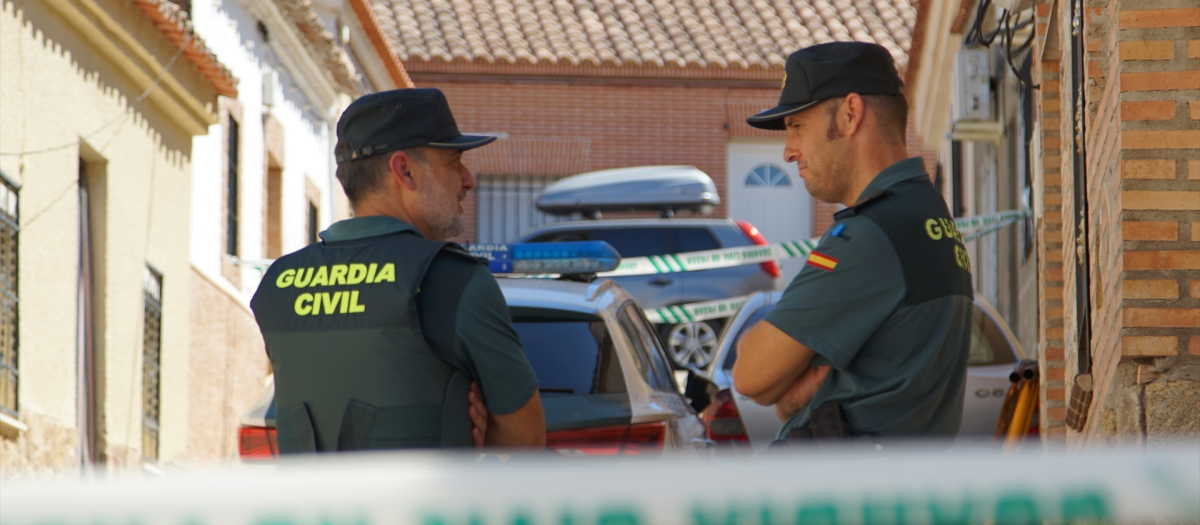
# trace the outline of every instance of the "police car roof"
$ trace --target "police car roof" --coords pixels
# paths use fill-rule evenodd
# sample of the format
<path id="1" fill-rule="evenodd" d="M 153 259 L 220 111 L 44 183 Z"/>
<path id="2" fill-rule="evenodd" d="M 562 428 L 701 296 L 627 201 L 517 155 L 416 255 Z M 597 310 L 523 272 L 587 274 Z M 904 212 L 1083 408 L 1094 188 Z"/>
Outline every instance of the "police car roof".
<path id="1" fill-rule="evenodd" d="M 608 280 L 590 284 L 553 279 L 531 278 L 503 278 L 497 280 L 509 306 L 560 309 L 588 313 L 596 313 L 600 308 L 596 302 L 594 289 Z"/>

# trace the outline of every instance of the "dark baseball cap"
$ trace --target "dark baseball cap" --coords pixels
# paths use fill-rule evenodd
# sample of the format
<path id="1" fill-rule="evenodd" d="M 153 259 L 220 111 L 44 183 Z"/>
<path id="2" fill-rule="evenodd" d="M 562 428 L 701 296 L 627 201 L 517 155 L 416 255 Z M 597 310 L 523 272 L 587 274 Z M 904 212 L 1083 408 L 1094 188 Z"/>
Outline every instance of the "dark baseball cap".
<path id="1" fill-rule="evenodd" d="M 747 119 L 749 125 L 760 129 L 785 130 L 784 118 L 809 108 L 825 100 L 855 93 L 862 95 L 900 95 L 903 84 L 898 74 L 892 55 L 883 47 L 873 43 L 857 42 L 831 42 L 807 47 L 792 54 L 786 59 L 783 84 L 778 106 L 759 113 Z"/>
<path id="2" fill-rule="evenodd" d="M 338 164 L 379 154 L 404 149 L 423 146 L 448 149 L 467 150 L 488 144 L 497 139 L 493 136 L 462 135 L 459 131 L 445 95 L 437 88 L 411 88 L 385 91 L 362 96 L 350 104 L 339 119 L 336 129 L 340 147 L 336 157 Z"/>

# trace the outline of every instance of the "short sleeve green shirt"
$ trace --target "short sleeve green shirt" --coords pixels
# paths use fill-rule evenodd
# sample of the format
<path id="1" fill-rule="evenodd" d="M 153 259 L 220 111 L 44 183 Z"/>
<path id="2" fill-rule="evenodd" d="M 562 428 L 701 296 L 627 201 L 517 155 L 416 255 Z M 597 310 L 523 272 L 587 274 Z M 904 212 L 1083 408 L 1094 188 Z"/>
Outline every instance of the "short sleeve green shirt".
<path id="1" fill-rule="evenodd" d="M 428 339 L 448 322 L 429 314 L 435 311 L 455 310 L 451 348 L 440 349 L 439 355 L 453 366 L 463 371 L 480 385 L 489 411 L 501 415 L 512 413 L 523 406 L 538 391 L 537 379 L 512 325 L 511 315 L 495 277 L 482 265 L 465 266 L 463 261 L 447 257 L 439 257 L 430 265 L 416 298 L 422 329 Z M 406 231 L 420 235 L 414 226 L 395 218 L 383 216 L 368 216 L 339 221 L 320 234 L 323 240 L 331 242 L 364 238 Z M 445 291 L 436 290 L 433 283 L 446 282 L 446 276 L 459 277 L 469 275 L 457 305 L 446 304 Z"/>
<path id="2" fill-rule="evenodd" d="M 972 306 L 969 262 L 944 202 L 931 183 L 919 157 L 896 163 L 881 172 L 865 190 L 857 205 L 835 214 L 835 223 L 821 239 L 806 265 L 784 292 L 782 299 L 764 319 L 818 354 L 812 365 L 831 365 L 833 370 L 810 404 L 786 422 L 780 436 L 810 423 L 810 410 L 830 402 L 840 402 L 853 432 L 882 435 L 955 434 L 960 426 Z"/>

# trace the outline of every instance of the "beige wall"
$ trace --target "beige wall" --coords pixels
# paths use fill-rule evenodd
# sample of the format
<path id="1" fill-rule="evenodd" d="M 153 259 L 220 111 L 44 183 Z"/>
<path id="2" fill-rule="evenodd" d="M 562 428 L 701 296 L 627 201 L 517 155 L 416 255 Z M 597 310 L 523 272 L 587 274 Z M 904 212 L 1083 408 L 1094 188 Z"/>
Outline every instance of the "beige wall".
<path id="1" fill-rule="evenodd" d="M 79 236 L 78 161 L 86 156 L 105 181 L 103 280 L 102 314 L 106 324 L 96 335 L 106 351 L 105 432 L 111 466 L 140 467 L 142 432 L 142 378 L 143 274 L 147 263 L 163 273 L 162 373 L 160 458 L 168 465 L 187 456 L 187 433 L 191 274 L 188 251 L 191 134 L 209 124 L 178 108 L 212 106 L 217 96 L 186 61 L 178 60 L 169 79 L 191 96 L 160 86 L 151 97 L 134 105 L 134 101 L 151 83 L 134 72 L 147 66 L 135 57 L 157 57 L 162 64 L 175 52 L 160 32 L 128 3 L 80 0 L 23 1 L 3 0 L 0 16 L 0 111 L 4 124 L 0 136 L 0 170 L 20 183 L 20 274 L 19 411 L 28 430 L 0 440 L 0 477 L 13 477 L 37 470 L 77 468 L 76 293 Z M 101 33 L 93 23 L 107 18 L 120 23 Z"/>

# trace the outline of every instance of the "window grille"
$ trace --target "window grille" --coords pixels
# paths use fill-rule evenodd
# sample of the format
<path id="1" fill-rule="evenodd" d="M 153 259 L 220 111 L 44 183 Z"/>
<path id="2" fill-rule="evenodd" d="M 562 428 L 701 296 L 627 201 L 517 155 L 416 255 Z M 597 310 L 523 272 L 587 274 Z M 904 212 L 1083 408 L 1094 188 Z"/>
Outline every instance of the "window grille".
<path id="1" fill-rule="evenodd" d="M 239 253 L 239 173 L 238 169 L 239 161 L 239 123 L 232 117 L 228 119 L 227 170 L 226 231 L 226 254 L 237 257 Z"/>
<path id="2" fill-rule="evenodd" d="M 162 274 L 147 266 L 144 277 L 144 317 L 143 350 L 143 456 L 145 460 L 154 461 L 158 459 L 160 425 L 160 386 L 162 295 Z"/>
<path id="3" fill-rule="evenodd" d="M 485 176 L 480 176 L 476 190 L 477 196 L 477 243 L 500 243 L 513 242 L 523 234 L 538 226 L 563 219 L 543 213 L 536 208 L 535 202 L 543 193 L 547 185 L 553 183 L 558 178 L 539 176 Z"/>
<path id="4" fill-rule="evenodd" d="M 16 187 L 0 175 L 0 411 L 14 417 L 18 416 L 18 379 L 17 356 L 19 339 L 18 334 L 18 235 L 19 229 L 18 196 Z"/>

